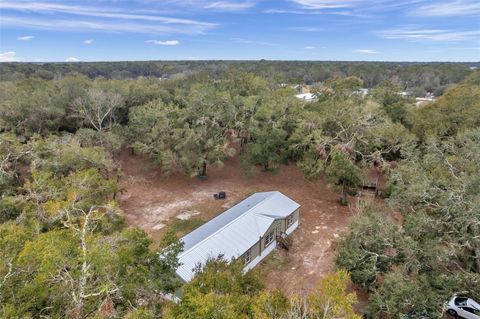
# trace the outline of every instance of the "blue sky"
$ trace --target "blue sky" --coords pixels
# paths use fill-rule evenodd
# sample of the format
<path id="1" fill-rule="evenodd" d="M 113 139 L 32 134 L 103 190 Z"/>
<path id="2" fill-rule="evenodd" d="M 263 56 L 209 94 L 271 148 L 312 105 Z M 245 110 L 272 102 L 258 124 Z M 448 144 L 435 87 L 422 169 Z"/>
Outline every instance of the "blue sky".
<path id="1" fill-rule="evenodd" d="M 37 2 L 22 0 L 0 0 L 0 62 L 17 61 L 91 61 L 224 59 L 325 60 L 386 61 L 480 61 L 480 0 L 443 0 L 439 1 L 417 0 L 233 0 L 100 0 L 92 1 L 46 0 Z"/>

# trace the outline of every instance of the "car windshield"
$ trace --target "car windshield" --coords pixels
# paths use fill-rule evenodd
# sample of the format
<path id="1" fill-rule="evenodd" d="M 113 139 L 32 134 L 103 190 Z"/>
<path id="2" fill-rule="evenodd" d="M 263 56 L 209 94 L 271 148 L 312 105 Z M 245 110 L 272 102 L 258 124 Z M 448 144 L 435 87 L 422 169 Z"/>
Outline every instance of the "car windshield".
<path id="1" fill-rule="evenodd" d="M 457 297 L 454 302 L 456 306 L 466 306 L 467 304 L 467 300 L 468 298 L 461 297 Z"/>

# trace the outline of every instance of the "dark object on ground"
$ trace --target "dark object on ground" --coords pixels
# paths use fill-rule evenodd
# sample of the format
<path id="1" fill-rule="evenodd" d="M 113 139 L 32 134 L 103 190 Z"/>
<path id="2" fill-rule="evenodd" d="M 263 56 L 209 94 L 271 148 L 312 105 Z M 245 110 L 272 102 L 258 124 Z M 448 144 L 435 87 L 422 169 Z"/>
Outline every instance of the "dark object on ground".
<path id="1" fill-rule="evenodd" d="M 221 192 L 214 194 L 214 198 L 217 199 L 225 199 L 226 197 L 226 193 L 222 191 Z"/>
<path id="2" fill-rule="evenodd" d="M 281 234 L 276 236 L 276 241 L 278 242 L 279 246 L 283 248 L 288 251 L 292 245 L 292 243 L 291 238 L 288 237 L 286 233 L 282 232 Z"/>
<path id="3" fill-rule="evenodd" d="M 373 190 L 373 191 L 377 190 L 377 183 L 369 182 L 368 183 L 364 183 L 362 186 L 363 189 L 366 190 Z"/>

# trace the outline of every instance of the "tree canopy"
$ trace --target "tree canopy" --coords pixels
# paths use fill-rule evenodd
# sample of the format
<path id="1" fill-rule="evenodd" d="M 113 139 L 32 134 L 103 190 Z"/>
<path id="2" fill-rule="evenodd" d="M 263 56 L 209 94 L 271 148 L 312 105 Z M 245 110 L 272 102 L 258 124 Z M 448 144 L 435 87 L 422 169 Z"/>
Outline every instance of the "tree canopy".
<path id="1" fill-rule="evenodd" d="M 480 273 L 480 73 L 460 64 L 327 63 L 305 62 L 139 62 L 59 64 L 0 64 L 0 264 L 0 318 L 104 318 L 276 318 L 280 319 L 359 318 L 353 309 L 356 299 L 349 289 L 350 280 L 371 296 L 364 314 L 368 317 L 408 318 L 441 317 L 443 303 L 456 291 L 479 299 Z M 165 175 L 178 171 L 190 176 L 207 176 L 212 165 L 220 167 L 231 157 L 239 156 L 244 170 L 255 173 L 257 169 L 274 173 L 289 163 L 297 165 L 307 179 L 323 179 L 340 194 L 342 204 L 357 194 L 372 170 L 387 181 L 382 197 L 360 205 L 348 232 L 335 244 L 337 268 L 322 279 L 310 294 L 287 296 L 281 291 L 265 289 L 264 280 L 256 271 L 244 272 L 242 261 L 216 258 L 198 267 L 195 279 L 185 285 L 174 275 L 182 245 L 172 233 L 167 233 L 157 249 L 143 230 L 127 226 L 117 200 L 122 169 L 116 159 L 125 148 L 150 158 Z M 416 107 L 411 98 L 403 98 L 402 91 L 442 93 L 434 102 Z M 316 101 L 306 102 L 295 98 L 294 84 L 310 85 Z M 164 299 L 166 293 L 178 293 L 180 287 L 183 295 L 178 305 Z M 368 95 L 359 94 L 359 88 L 370 88 Z"/>

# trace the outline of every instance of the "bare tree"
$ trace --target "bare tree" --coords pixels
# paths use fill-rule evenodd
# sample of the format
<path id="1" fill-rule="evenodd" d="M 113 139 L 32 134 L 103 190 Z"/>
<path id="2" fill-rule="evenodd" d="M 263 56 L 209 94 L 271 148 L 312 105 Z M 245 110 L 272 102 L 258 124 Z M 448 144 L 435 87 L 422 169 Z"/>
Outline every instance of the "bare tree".
<path id="1" fill-rule="evenodd" d="M 121 95 L 116 93 L 107 92 L 94 88 L 88 90 L 85 97 L 79 97 L 74 100 L 72 106 L 74 107 L 76 114 L 86 122 L 87 124 L 92 126 L 95 130 L 100 131 L 110 128 L 115 121 L 115 110 L 123 104 L 123 99 Z"/>
<path id="2" fill-rule="evenodd" d="M 111 208 L 106 206 L 93 206 L 87 211 L 77 207 L 74 202 L 69 209 L 65 209 L 64 212 L 66 218 L 63 223 L 65 227 L 71 229 L 79 236 L 80 248 L 81 253 L 80 258 L 81 265 L 79 275 L 75 279 L 66 268 L 62 269 L 61 273 L 56 280 L 64 280 L 70 283 L 71 289 L 71 295 L 74 305 L 72 316 L 79 318 L 82 317 L 82 311 L 86 300 L 90 298 L 104 296 L 110 296 L 119 290 L 119 287 L 112 281 L 98 289 L 93 289 L 93 292 L 88 292 L 89 286 L 96 286 L 88 283 L 89 279 L 94 278 L 91 265 L 88 261 L 88 253 L 87 236 L 95 230 L 98 221 L 104 213 L 103 211 L 111 212 Z"/>

